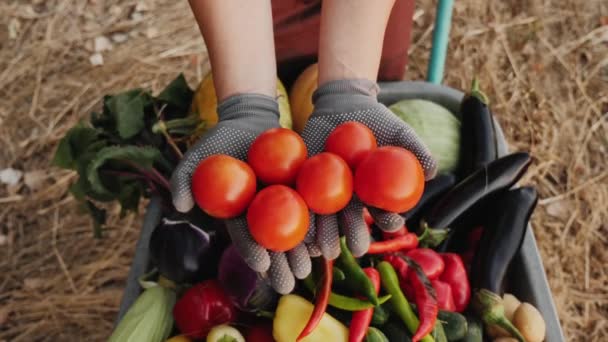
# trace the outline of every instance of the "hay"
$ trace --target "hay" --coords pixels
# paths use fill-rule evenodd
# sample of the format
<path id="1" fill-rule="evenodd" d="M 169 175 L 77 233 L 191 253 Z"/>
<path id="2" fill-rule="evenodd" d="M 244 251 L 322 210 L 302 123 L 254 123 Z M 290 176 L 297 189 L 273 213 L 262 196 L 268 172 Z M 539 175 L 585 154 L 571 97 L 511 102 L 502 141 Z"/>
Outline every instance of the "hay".
<path id="1" fill-rule="evenodd" d="M 0 169 L 11 167 L 25 172 L 39 181 L 0 187 L 0 341 L 82 340 L 95 341 L 107 338 L 116 314 L 141 221 L 139 216 L 118 217 L 118 209 L 113 205 L 104 240 L 93 240 L 90 220 L 78 210 L 66 188 L 76 175 L 48 166 L 57 142 L 68 128 L 99 106 L 101 95 L 133 87 L 146 87 L 157 91 L 178 73 L 183 71 L 193 86 L 208 69 L 205 49 L 185 1 L 69 0 L 0 1 L 0 151 Z M 607 248 L 608 150 L 608 4 L 601 0 L 567 0 L 493 1 L 465 0 L 456 2 L 446 81 L 447 85 L 466 90 L 473 75 L 477 75 L 493 101 L 493 107 L 514 149 L 531 151 L 536 160 L 524 182 L 537 185 L 542 197 L 533 222 L 567 340 L 599 341 L 608 336 L 608 258 Z M 434 2 L 420 1 L 413 41 L 408 78 L 422 78 L 426 70 Z"/>

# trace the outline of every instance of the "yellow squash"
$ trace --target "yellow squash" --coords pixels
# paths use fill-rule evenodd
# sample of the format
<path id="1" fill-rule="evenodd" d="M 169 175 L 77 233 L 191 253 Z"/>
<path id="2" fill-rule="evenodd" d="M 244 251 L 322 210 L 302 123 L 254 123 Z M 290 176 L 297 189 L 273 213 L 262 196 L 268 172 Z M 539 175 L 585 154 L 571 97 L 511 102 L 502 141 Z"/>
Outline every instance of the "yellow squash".
<path id="1" fill-rule="evenodd" d="M 212 74 L 210 72 L 201 82 L 196 91 L 192 105 L 193 112 L 198 113 L 201 119 L 205 124 L 205 129 L 208 129 L 216 125 L 218 121 L 217 106 L 217 97 L 213 82 Z M 277 79 L 277 99 L 279 104 L 280 118 L 279 122 L 282 127 L 292 129 L 292 119 L 289 101 L 285 87 L 279 79 Z"/>

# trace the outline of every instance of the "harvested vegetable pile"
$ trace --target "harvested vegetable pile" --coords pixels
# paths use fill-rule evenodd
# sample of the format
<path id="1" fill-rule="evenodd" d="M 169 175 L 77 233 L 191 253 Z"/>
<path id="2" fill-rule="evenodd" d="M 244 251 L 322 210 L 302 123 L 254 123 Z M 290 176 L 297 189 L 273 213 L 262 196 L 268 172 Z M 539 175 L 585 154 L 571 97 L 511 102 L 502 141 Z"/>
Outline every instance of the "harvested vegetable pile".
<path id="1" fill-rule="evenodd" d="M 120 220 L 118 206 L 108 208 L 105 240 L 92 240 L 92 222 L 78 211 L 72 196 L 65 191 L 75 174 L 47 167 L 58 140 L 77 120 L 87 117 L 91 110 L 100 108 L 101 95 L 135 87 L 150 88 L 157 94 L 177 73 L 184 71 L 191 85 L 201 79 L 207 66 L 201 41 L 185 3 L 108 1 L 75 5 L 62 0 L 28 4 L 8 2 L 0 4 L 1 21 L 0 32 L 0 131 L 4 147 L 0 152 L 0 169 L 12 168 L 26 173 L 13 184 L 0 186 L 1 272 L 7 276 L 0 283 L 0 339 L 25 340 L 70 340 L 81 336 L 91 340 L 104 340 L 111 328 L 141 222 L 132 215 Z M 457 2 L 446 84 L 463 89 L 468 88 L 473 70 L 481 70 L 480 79 L 495 102 L 493 107 L 515 149 L 530 150 L 536 158 L 525 180 L 538 186 L 541 198 L 533 222 L 568 340 L 599 340 L 607 334 L 606 281 L 606 208 L 598 204 L 608 201 L 606 185 L 606 95 L 606 26 L 606 5 L 599 1 L 576 1 L 542 2 L 490 4 L 468 1 Z M 410 78 L 421 78 L 427 62 L 432 2 L 424 0 L 413 40 Z M 105 64 L 94 68 L 90 63 L 98 62 L 101 55 Z"/>

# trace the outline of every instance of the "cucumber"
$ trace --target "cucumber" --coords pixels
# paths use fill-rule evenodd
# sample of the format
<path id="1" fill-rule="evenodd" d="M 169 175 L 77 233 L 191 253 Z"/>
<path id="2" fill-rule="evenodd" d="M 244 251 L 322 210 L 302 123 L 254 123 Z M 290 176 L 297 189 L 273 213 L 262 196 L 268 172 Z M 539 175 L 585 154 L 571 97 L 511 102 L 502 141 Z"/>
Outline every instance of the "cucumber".
<path id="1" fill-rule="evenodd" d="M 376 306 L 374 309 L 372 318 L 371 323 L 371 325 L 376 326 L 381 326 L 385 324 L 388 320 L 390 316 L 390 311 L 383 305 L 379 306 Z"/>
<path id="2" fill-rule="evenodd" d="M 467 322 L 466 318 L 462 315 L 456 312 L 452 312 L 440 310 L 438 314 L 438 320 L 442 322 L 443 328 L 448 341 L 456 341 L 462 339 L 466 335 L 467 331 Z"/>
<path id="3" fill-rule="evenodd" d="M 390 321 L 381 328 L 387 338 L 389 342 L 411 342 L 411 337 L 408 332 L 404 324 L 394 321 Z"/>
<path id="4" fill-rule="evenodd" d="M 477 317 L 471 316 L 466 317 L 468 327 L 467 332 L 464 338 L 459 341 L 461 342 L 483 342 L 483 328 L 482 323 Z"/>
<path id="5" fill-rule="evenodd" d="M 439 320 L 437 320 L 433 329 L 431 333 L 433 337 L 435 342 L 448 342 L 448 340 L 442 324 Z"/>
<path id="6" fill-rule="evenodd" d="M 390 342 L 383 332 L 376 328 L 372 327 L 371 326 L 368 330 L 364 340 L 366 342 Z"/>

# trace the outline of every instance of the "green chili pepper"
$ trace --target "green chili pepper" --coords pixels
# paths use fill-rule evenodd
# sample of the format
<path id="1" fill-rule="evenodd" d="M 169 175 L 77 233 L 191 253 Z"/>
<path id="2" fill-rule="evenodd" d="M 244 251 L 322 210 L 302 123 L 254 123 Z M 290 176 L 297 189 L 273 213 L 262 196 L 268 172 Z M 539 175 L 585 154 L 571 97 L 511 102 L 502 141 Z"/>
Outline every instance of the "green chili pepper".
<path id="1" fill-rule="evenodd" d="M 418 328 L 419 322 L 410 305 L 400 288 L 397 275 L 392 265 L 385 261 L 383 261 L 378 264 L 377 268 L 381 274 L 382 285 L 386 292 L 392 295 L 391 302 L 393 310 L 401 319 L 405 324 L 409 331 L 414 334 Z M 427 335 L 420 340 L 426 342 L 434 342 L 433 336 Z"/>
<path id="2" fill-rule="evenodd" d="M 339 268 L 335 266 L 333 268 L 333 277 L 334 283 L 339 282 L 341 282 L 345 280 L 345 275 L 343 271 Z"/>
<path id="3" fill-rule="evenodd" d="M 343 236 L 340 240 L 341 253 L 339 258 L 344 268 L 343 271 L 348 279 L 349 283 L 353 284 L 354 288 L 362 295 L 369 299 L 369 301 L 376 306 L 380 304 L 372 282 L 359 265 L 354 257 L 346 245 L 346 242 Z"/>
<path id="4" fill-rule="evenodd" d="M 338 309 L 349 311 L 361 311 L 366 309 L 375 308 L 374 304 L 368 301 L 363 300 L 351 297 L 338 294 L 331 292 L 329 299 L 329 305 Z M 310 275 L 304 279 L 303 283 L 308 290 L 314 294 L 316 291 L 314 281 Z M 378 298 L 379 304 L 383 304 L 391 299 L 392 296 L 390 294 Z"/>

